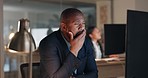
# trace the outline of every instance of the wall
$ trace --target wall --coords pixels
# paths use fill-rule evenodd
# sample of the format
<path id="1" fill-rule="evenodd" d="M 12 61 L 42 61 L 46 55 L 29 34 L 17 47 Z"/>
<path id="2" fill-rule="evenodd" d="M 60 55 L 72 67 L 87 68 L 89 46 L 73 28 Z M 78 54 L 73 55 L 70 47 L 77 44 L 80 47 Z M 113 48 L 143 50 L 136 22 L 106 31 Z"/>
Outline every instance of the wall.
<path id="1" fill-rule="evenodd" d="M 0 0 L 0 78 L 4 78 L 3 65 L 3 57 L 4 59 L 3 54 L 3 0 Z"/>
<path id="2" fill-rule="evenodd" d="M 97 27 L 99 27 L 102 31 L 103 29 L 103 27 L 105 23 L 111 23 L 111 7 L 110 9 L 111 5 L 111 4 L 109 0 L 105 1 L 103 0 L 99 0 L 101 1 L 97 1 L 96 4 L 96 10 L 97 20 L 96 18 Z"/>
<path id="3" fill-rule="evenodd" d="M 97 13 L 97 21 L 96 22 L 98 27 L 102 29 L 103 29 L 103 23 L 101 26 L 100 21 L 100 6 L 105 4 L 105 6 L 106 4 L 108 8 L 109 6 L 111 10 L 112 9 L 112 11 L 107 9 L 107 22 L 104 23 L 126 23 L 127 11 L 129 9 L 130 9 L 134 10 L 135 8 L 135 0 L 105 0 L 107 1 L 100 0 L 102 1 L 97 1 L 96 4 L 97 9 L 95 10 L 97 10 L 96 15 Z M 114 4 L 109 4 L 109 1 L 113 1 L 113 3 Z M 137 5 L 140 6 L 141 6 L 138 2 L 138 0 L 137 0 Z M 111 5 L 114 5 L 112 7 L 114 8 L 112 8 L 111 9 Z M 140 8 L 144 8 L 142 7 L 137 7 Z M 139 0 L 140 1 L 142 0 Z M 112 15 L 114 16 L 111 16 Z"/>
<path id="4" fill-rule="evenodd" d="M 148 12 L 148 4 L 147 6 L 148 0 L 135 0 L 135 7 L 137 10 L 144 11 Z"/>
<path id="5" fill-rule="evenodd" d="M 63 9 L 70 7 L 74 7 L 75 6 L 67 5 L 63 5 L 61 6 L 59 2 L 59 4 L 43 3 L 38 2 L 34 1 L 26 1 L 20 2 L 17 0 L 15 1 L 17 2 L 6 1 L 4 2 L 3 7 L 3 16 L 4 20 L 3 24 L 4 28 L 3 28 L 5 32 L 3 32 L 4 38 L 4 45 L 7 45 L 9 41 L 10 42 L 9 38 L 9 34 L 13 32 L 16 32 L 17 28 L 17 21 L 21 19 L 22 18 L 28 18 L 30 21 L 30 27 L 33 29 L 44 28 L 48 29 L 49 27 L 54 28 L 59 28 L 60 14 Z M 96 17 L 95 12 L 95 6 L 90 7 L 78 6 L 80 7 L 75 7 L 83 11 L 86 17 L 86 26 L 92 25 L 96 25 L 95 18 Z M 35 36 L 35 34 L 32 34 L 34 38 L 37 45 L 38 45 L 39 41 L 43 38 L 42 36 L 40 37 Z M 43 35 L 46 36 L 46 35 L 47 34 Z M 39 40 L 37 39 L 40 38 Z M 44 32 L 46 32 L 45 30 Z M 11 28 L 12 27 L 14 28 Z"/>
<path id="6" fill-rule="evenodd" d="M 113 14 L 114 16 L 113 23 L 126 23 L 127 11 L 127 9 L 133 9 L 134 11 L 135 7 L 135 0 L 114 0 L 113 5 L 114 3 L 113 8 L 114 9 Z M 142 0 L 139 0 L 140 1 Z M 137 0 L 137 1 L 138 1 L 138 0 Z"/>
<path id="7" fill-rule="evenodd" d="M 114 9 L 114 15 L 113 13 L 114 17 L 113 22 L 116 23 L 126 23 L 126 18 L 127 20 L 126 16 L 127 18 L 127 9 L 136 10 L 143 11 L 147 11 L 148 13 L 148 4 L 147 6 L 148 0 L 114 0 L 114 4 L 113 2 L 114 6 L 113 5 Z"/>

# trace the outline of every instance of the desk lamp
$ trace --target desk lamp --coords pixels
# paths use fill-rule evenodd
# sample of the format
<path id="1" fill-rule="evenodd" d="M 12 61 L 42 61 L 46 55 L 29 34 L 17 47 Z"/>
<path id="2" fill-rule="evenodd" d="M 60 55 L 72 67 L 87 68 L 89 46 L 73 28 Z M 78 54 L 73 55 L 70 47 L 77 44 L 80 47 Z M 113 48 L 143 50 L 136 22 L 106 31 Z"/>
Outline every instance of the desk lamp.
<path id="1" fill-rule="evenodd" d="M 10 52 L 17 53 L 29 53 L 31 47 L 31 51 L 34 51 L 36 48 L 35 42 L 30 32 L 29 21 L 28 19 L 20 19 L 18 22 L 18 33 L 17 31 L 11 40 L 9 44 L 8 42 L 7 50 Z"/>
<path id="2" fill-rule="evenodd" d="M 32 78 L 32 52 L 35 51 L 36 47 L 35 42 L 30 32 L 29 21 L 28 19 L 20 19 L 18 22 L 18 32 L 15 33 L 15 34 L 6 48 L 7 52 L 21 54 L 29 54 L 29 78 Z"/>

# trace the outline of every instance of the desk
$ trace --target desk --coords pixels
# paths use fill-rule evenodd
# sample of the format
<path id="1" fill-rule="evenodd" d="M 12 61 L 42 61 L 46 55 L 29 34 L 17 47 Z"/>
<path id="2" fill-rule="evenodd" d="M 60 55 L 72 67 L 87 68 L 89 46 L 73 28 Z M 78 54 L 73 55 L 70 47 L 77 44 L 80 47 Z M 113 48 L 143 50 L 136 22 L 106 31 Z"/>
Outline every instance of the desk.
<path id="1" fill-rule="evenodd" d="M 123 61 L 118 61 L 120 60 L 116 61 L 108 61 L 110 62 L 104 61 L 96 61 L 98 69 L 98 75 L 99 77 L 97 78 L 119 78 L 117 77 L 121 78 L 119 77 L 124 78 L 125 74 L 125 61 L 121 60 Z"/>
<path id="2" fill-rule="evenodd" d="M 7 69 L 7 71 L 5 71 L 5 78 L 21 78 L 20 69 L 20 64 L 24 63 L 28 63 L 29 61 L 29 53 L 13 53 L 6 51 L 5 54 L 5 61 L 6 59 L 4 66 L 5 64 L 5 66 Z M 32 54 L 32 58 L 33 62 L 39 62 L 40 58 L 39 57 L 39 52 L 33 52 Z"/>

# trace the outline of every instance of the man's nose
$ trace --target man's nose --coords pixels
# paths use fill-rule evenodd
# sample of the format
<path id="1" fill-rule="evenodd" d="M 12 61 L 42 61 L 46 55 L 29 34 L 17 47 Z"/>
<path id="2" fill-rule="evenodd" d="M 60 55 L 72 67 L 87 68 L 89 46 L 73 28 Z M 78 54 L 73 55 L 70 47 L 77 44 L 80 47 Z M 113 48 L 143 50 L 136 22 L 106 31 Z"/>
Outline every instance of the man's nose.
<path id="1" fill-rule="evenodd" d="M 81 23 L 79 25 L 79 29 L 85 29 L 85 24 Z"/>

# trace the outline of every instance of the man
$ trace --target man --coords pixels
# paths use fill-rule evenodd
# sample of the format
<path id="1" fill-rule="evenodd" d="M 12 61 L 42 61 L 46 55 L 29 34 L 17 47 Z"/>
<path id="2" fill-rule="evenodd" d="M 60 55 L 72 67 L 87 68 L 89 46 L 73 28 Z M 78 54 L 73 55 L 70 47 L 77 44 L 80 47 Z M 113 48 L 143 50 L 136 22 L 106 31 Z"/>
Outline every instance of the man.
<path id="1" fill-rule="evenodd" d="M 79 10 L 74 8 L 69 8 L 65 10 L 64 10 L 61 15 L 60 28 L 59 30 L 52 33 L 46 37 L 41 41 L 39 46 L 40 58 L 40 71 L 41 77 L 39 78 L 98 78 L 98 73 L 96 63 L 93 54 L 93 49 L 88 46 L 92 43 L 86 39 L 85 38 L 86 33 L 85 26 L 85 22 L 83 13 Z"/>

